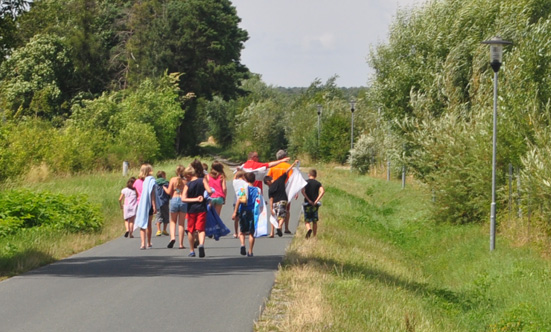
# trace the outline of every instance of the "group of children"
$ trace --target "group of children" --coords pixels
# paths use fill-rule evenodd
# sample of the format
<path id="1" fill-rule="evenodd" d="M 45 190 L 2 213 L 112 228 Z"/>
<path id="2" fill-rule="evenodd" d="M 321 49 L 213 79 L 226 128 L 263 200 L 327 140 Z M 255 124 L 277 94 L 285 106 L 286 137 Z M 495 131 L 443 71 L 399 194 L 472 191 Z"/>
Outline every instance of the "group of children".
<path id="1" fill-rule="evenodd" d="M 151 248 L 152 224 L 154 219 L 157 226 L 156 236 L 169 235 L 170 239 L 167 247 L 172 249 L 176 241 L 176 228 L 178 224 L 179 249 L 184 249 L 184 234 L 188 234 L 190 252 L 188 256 L 195 257 L 195 247 L 199 252 L 199 257 L 205 257 L 205 231 L 207 220 L 207 203 L 219 216 L 226 201 L 227 189 L 223 163 L 216 161 L 212 163 L 210 172 L 207 172 L 207 166 L 196 159 L 188 167 L 178 166 L 174 177 L 167 181 L 165 171 L 156 172 L 157 178 L 153 178 L 153 169 L 151 165 L 145 164 L 141 166 L 138 178 L 130 178 L 121 192 L 119 202 L 125 222 L 125 237 L 133 238 L 133 230 L 140 228 L 141 249 Z M 240 170 L 234 174 L 234 186 L 236 197 L 232 218 L 234 222 L 235 235 L 240 241 L 240 254 L 252 257 L 255 237 L 254 207 L 262 197 L 262 191 L 255 184 L 256 178 L 254 173 Z M 324 191 L 323 186 L 316 180 L 317 174 L 315 170 L 310 170 L 306 186 L 302 189 L 304 217 L 307 232 L 306 238 L 317 235 L 318 210 Z M 271 213 L 278 221 L 277 235 L 282 237 L 282 228 L 287 212 L 288 198 L 284 187 L 291 170 L 299 161 L 295 161 L 284 173 L 276 179 L 266 175 L 264 182 L 269 188 L 268 193 Z M 247 234 L 249 239 L 249 249 L 244 245 Z M 187 229 L 184 225 L 187 218 Z"/>

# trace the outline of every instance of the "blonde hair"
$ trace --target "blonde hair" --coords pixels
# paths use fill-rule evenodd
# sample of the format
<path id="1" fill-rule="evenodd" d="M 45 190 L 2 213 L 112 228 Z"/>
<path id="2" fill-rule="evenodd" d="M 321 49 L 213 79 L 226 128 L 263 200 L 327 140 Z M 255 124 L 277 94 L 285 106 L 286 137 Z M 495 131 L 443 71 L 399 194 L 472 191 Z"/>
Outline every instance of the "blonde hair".
<path id="1" fill-rule="evenodd" d="M 235 173 L 234 178 L 235 179 L 244 179 L 244 176 L 246 172 L 242 170 L 239 170 Z"/>
<path id="2" fill-rule="evenodd" d="M 153 173 L 153 170 L 152 165 L 148 164 L 142 164 L 142 166 L 141 166 L 138 178 L 142 180 L 146 179 L 145 178 Z"/>
<path id="3" fill-rule="evenodd" d="M 196 172 L 194 168 L 190 166 L 186 167 L 188 168 L 185 168 L 184 172 L 184 176 L 187 177 L 191 177 L 197 174 L 196 173 Z"/>
<path id="4" fill-rule="evenodd" d="M 177 169 L 176 167 L 177 183 L 177 187 L 182 187 L 184 183 L 183 177 L 185 176 L 184 171 L 185 173 L 185 167 L 182 165 L 178 165 Z"/>

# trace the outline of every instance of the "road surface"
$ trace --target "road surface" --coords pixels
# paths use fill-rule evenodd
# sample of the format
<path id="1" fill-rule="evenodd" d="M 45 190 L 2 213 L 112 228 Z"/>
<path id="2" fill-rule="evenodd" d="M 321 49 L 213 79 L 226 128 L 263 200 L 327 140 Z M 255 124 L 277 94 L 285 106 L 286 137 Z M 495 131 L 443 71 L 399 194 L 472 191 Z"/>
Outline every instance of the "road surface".
<path id="1" fill-rule="evenodd" d="M 254 248 L 254 257 L 241 256 L 239 240 L 234 238 L 231 234 L 216 241 L 207 238 L 205 258 L 188 258 L 189 249 L 166 248 L 169 236 L 153 237 L 153 249 L 139 250 L 140 243 L 139 232 L 135 232 L 136 237 L 132 239 L 122 237 L 55 263 L 7 280 L 0 282 L 0 332 L 49 331 L 95 331 L 177 331 L 182 332 L 251 331 L 272 288 L 277 270 L 292 236 L 287 234 L 280 238 L 258 238 Z M 223 207 L 222 218 L 233 234 L 233 224 L 230 220 L 233 197 L 229 182 L 227 204 Z M 295 233 L 300 211 L 300 200 L 292 200 L 291 229 Z M 184 244 L 188 248 L 187 237 Z"/>

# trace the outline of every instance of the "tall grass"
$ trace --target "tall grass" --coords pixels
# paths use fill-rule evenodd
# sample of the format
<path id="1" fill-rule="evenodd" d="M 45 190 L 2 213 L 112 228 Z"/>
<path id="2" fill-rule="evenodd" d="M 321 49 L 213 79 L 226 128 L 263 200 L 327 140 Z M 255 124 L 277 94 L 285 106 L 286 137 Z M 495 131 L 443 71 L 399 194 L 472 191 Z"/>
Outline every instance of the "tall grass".
<path id="1" fill-rule="evenodd" d="M 550 263 L 528 248 L 514 248 L 498 234 L 497 250 L 490 253 L 487 227 L 473 224 L 459 225 L 429 220 L 431 204 L 430 196 L 420 188 L 409 186 L 402 190 L 400 183 L 358 176 L 347 171 L 321 168 L 319 178 L 327 191 L 320 213 L 319 235 L 317 239 L 304 240 L 304 228 L 301 224 L 277 278 L 273 294 L 256 326 L 256 331 L 539 331 L 551 329 L 551 290 L 546 286 L 551 270 Z"/>

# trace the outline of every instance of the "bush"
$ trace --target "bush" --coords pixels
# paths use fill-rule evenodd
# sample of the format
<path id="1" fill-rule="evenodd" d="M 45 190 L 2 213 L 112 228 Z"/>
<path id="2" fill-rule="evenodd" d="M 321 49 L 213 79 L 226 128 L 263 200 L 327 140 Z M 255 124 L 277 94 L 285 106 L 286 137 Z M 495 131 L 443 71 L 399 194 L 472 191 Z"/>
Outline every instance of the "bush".
<path id="1" fill-rule="evenodd" d="M 22 229 L 41 227 L 72 232 L 91 232 L 100 230 L 102 226 L 102 217 L 98 206 L 90 204 L 85 195 L 67 195 L 55 194 L 47 192 L 35 192 L 27 190 L 14 190 L 1 193 L 0 199 L 0 236 L 4 236 L 16 233 Z"/>
<path id="2" fill-rule="evenodd" d="M 375 141 L 374 137 L 367 135 L 361 135 L 354 147 L 351 151 L 349 159 L 349 164 L 350 162 L 352 168 L 357 170 L 361 174 L 366 174 L 375 162 L 377 160 L 375 159 L 378 154 L 378 146 Z"/>

